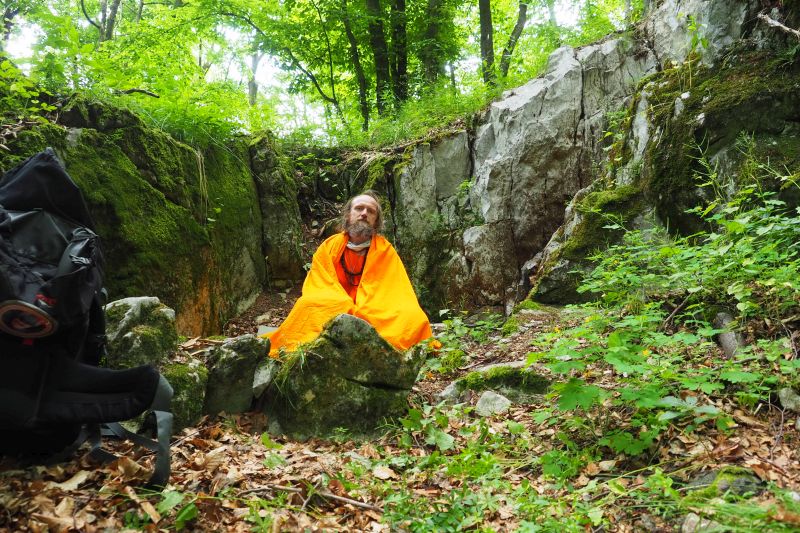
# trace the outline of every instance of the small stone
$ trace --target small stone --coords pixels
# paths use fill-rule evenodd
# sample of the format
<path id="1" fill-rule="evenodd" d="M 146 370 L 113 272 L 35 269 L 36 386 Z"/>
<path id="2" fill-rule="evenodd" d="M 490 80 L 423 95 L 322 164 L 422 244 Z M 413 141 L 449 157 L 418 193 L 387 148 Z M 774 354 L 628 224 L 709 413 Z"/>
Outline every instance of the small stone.
<path id="1" fill-rule="evenodd" d="M 478 400 L 475 411 L 479 415 L 483 417 L 487 417 L 508 411 L 511 405 L 511 401 L 507 398 L 491 390 L 484 392 Z"/>
<path id="2" fill-rule="evenodd" d="M 778 392 L 778 396 L 782 405 L 785 409 L 800 413 L 800 395 L 796 391 L 789 387 L 783 387 Z"/>
<path id="3" fill-rule="evenodd" d="M 703 518 L 694 513 L 689 513 L 686 517 L 681 527 L 681 533 L 697 533 L 716 530 L 717 528 L 721 528 L 720 524 L 708 519 Z"/>
<path id="4" fill-rule="evenodd" d="M 455 404 L 464 401 L 466 395 L 466 391 L 460 387 L 458 381 L 452 382 L 443 390 L 437 395 L 437 399 L 439 402 L 443 402 L 447 404 Z"/>
<path id="5" fill-rule="evenodd" d="M 265 324 L 269 321 L 271 317 L 271 313 L 267 313 L 263 314 L 256 317 L 255 320 L 256 324 Z"/>

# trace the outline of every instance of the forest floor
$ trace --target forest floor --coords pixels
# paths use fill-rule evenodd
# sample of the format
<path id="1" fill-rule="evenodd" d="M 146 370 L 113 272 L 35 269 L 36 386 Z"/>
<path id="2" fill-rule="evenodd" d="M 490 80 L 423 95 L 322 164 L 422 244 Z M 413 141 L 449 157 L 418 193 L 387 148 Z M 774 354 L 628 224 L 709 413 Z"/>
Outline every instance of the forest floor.
<path id="1" fill-rule="evenodd" d="M 706 400 L 730 416 L 731 423 L 723 429 L 708 423 L 674 423 L 640 454 L 616 453 L 596 443 L 611 420 L 627 425 L 632 413 L 607 403 L 581 417 L 559 415 L 552 395 L 542 396 L 538 403 L 512 406 L 508 412 L 482 419 L 472 410 L 478 395 L 455 407 L 436 406 L 435 394 L 456 378 L 486 363 L 524 360 L 532 350 L 542 350 L 542 335 L 553 337 L 587 319 L 587 309 L 543 309 L 518 311 L 514 331 L 502 328 L 499 318 L 483 317 L 458 330 L 438 328 L 446 346 L 456 340 L 463 351 L 458 368 L 443 372 L 442 363 L 447 351 L 432 355 L 409 399 L 409 416 L 389 423 L 376 438 L 365 440 L 352 439 L 344 430 L 331 438 L 299 442 L 266 435 L 266 418 L 258 413 L 207 419 L 175 436 L 172 442 L 172 477 L 164 493 L 142 490 L 152 458 L 123 442 L 110 445 L 121 459 L 99 466 L 85 457 L 54 466 L 20 467 L 8 461 L 0 464 L 0 531 L 214 530 L 247 531 L 701 531 L 717 524 L 721 531 L 798 531 L 800 524 L 800 438 L 796 416 L 768 402 L 744 407 L 727 395 L 703 395 Z M 696 481 L 706 473 L 733 466 L 747 468 L 751 478 L 742 498 L 721 485 L 699 495 Z M 621 391 L 620 374 L 605 366 L 584 370 L 585 382 L 614 395 Z M 261 303 L 238 321 L 235 330 L 247 331 L 262 313 Z M 686 529 L 692 512 L 708 521 L 705 529 Z M 703 365 L 721 357 L 712 344 Z M 543 366 L 536 369 L 548 377 L 551 371 Z"/>

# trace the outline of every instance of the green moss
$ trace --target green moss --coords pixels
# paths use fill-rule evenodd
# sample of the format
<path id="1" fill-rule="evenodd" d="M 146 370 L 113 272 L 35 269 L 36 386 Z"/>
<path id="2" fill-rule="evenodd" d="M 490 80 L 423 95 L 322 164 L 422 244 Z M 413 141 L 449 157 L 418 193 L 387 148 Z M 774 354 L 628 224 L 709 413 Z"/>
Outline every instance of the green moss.
<path id="1" fill-rule="evenodd" d="M 759 481 L 751 470 L 747 468 L 734 466 L 726 466 L 717 471 L 708 473 L 689 485 L 689 490 L 685 498 L 687 503 L 704 501 L 722 496 L 733 497 L 739 497 L 759 492 L 763 488 L 763 484 Z"/>
<path id="2" fill-rule="evenodd" d="M 48 122 L 39 124 L 34 129 L 24 129 L 16 134 L 16 136 L 4 141 L 8 150 L 0 149 L 0 174 L 7 172 L 29 157 L 52 145 L 60 145 L 67 132 L 62 128 Z"/>
<path id="3" fill-rule="evenodd" d="M 755 136 L 772 135 L 777 124 L 793 122 L 796 115 L 796 103 L 800 98 L 800 87 L 796 84 L 798 66 L 785 66 L 767 51 L 738 50 L 716 68 L 708 69 L 690 61 L 678 68 L 668 69 L 647 81 L 654 82 L 648 86 L 652 130 L 662 132 L 659 141 L 650 143 L 642 174 L 642 185 L 646 196 L 656 207 L 656 214 L 674 230 L 683 233 L 691 233 L 703 226 L 697 215 L 687 214 L 686 210 L 699 204 L 703 196 L 698 191 L 697 176 L 706 176 L 699 157 L 716 155 L 714 151 L 731 146 L 743 131 Z M 675 116 L 675 102 L 680 100 L 683 110 Z"/>
<path id="4" fill-rule="evenodd" d="M 543 309 L 544 306 L 540 303 L 530 299 L 526 299 L 519 303 L 514 307 L 514 314 L 522 310 L 538 310 Z"/>
<path id="5" fill-rule="evenodd" d="M 501 333 L 505 336 L 507 336 L 517 332 L 520 326 L 519 321 L 515 316 L 510 316 L 504 323 L 500 329 Z"/>
<path id="6" fill-rule="evenodd" d="M 523 393 L 538 394 L 545 392 L 549 386 L 549 380 L 532 372 L 523 369 L 504 366 L 499 366 L 484 372 L 471 372 L 459 381 L 461 388 L 480 392 L 488 389 L 509 388 L 516 389 Z"/>
<path id="7" fill-rule="evenodd" d="M 199 363 L 193 364 L 175 363 L 166 365 L 160 370 L 172 387 L 174 392 L 172 404 L 172 410 L 174 417 L 174 431 L 193 425 L 198 422 L 202 415 L 202 410 L 205 399 L 205 391 L 208 380 L 208 371 L 206 367 Z"/>
<path id="8" fill-rule="evenodd" d="M 643 208 L 643 200 L 640 189 L 632 184 L 620 187 L 589 193 L 577 206 L 583 217 L 561 250 L 561 256 L 567 259 L 576 260 L 584 259 L 592 250 L 605 247 L 621 235 L 624 230 L 624 225 L 641 212 Z M 615 229 L 604 227 L 614 225 L 620 226 Z"/>
<path id="9" fill-rule="evenodd" d="M 440 359 L 441 366 L 439 370 L 442 374 L 447 374 L 455 371 L 463 365 L 465 361 L 466 355 L 464 351 L 460 349 L 453 349 L 444 352 Z"/>

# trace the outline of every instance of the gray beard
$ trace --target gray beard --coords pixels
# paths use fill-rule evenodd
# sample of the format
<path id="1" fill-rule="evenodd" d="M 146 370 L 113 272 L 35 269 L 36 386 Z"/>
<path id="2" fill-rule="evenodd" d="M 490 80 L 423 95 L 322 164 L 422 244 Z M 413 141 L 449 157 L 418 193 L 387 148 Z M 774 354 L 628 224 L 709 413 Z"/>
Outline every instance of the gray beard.
<path id="1" fill-rule="evenodd" d="M 344 229 L 351 238 L 366 239 L 371 239 L 375 231 L 371 225 L 363 221 L 355 221 L 355 222 L 347 224 Z"/>

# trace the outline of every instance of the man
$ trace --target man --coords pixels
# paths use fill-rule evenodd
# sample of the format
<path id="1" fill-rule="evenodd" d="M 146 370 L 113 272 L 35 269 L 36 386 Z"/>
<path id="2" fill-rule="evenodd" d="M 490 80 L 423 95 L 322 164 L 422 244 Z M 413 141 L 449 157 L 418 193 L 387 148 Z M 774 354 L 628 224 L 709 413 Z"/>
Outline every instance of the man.
<path id="1" fill-rule="evenodd" d="M 292 352 L 299 344 L 314 340 L 320 333 L 325 323 L 339 314 L 350 314 L 368 321 L 383 338 L 400 350 L 404 350 L 432 336 L 428 318 L 420 307 L 402 262 L 393 247 L 379 232 L 383 225 L 383 216 L 378 197 L 373 191 L 368 191 L 350 199 L 343 208 L 342 219 L 343 232 L 326 239 L 314 254 L 311 267 L 304 282 L 302 294 L 279 329 L 267 335 L 271 341 L 270 355 L 275 357 L 280 349 Z"/>

